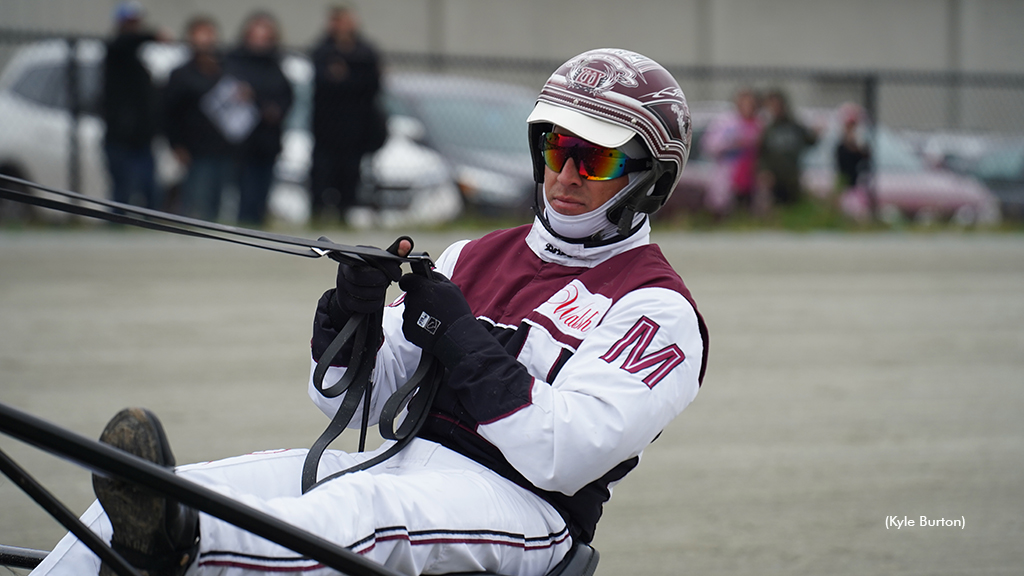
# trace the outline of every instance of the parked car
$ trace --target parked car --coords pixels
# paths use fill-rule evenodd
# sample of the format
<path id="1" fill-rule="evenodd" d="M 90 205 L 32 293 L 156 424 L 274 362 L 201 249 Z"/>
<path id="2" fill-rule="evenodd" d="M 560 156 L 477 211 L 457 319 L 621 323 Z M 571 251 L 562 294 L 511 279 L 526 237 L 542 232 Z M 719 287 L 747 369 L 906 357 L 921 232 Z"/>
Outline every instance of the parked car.
<path id="1" fill-rule="evenodd" d="M 878 126 L 874 136 L 875 179 L 874 188 L 878 201 L 880 215 L 886 219 L 950 219 L 963 224 L 992 224 L 1000 220 L 999 202 L 991 192 L 975 178 L 928 166 L 914 152 L 910 145 L 885 126 Z M 666 207 L 667 214 L 680 210 L 693 212 L 702 210 L 704 195 L 714 174 L 714 162 L 703 156 L 700 141 L 708 125 L 717 117 L 730 111 L 731 104 L 724 102 L 694 102 L 691 106 L 694 134 L 691 154 L 678 186 Z M 839 121 L 834 110 L 802 108 L 796 112 L 805 124 L 822 130 L 819 142 L 805 153 L 802 162 L 804 171 L 802 181 L 805 190 L 814 197 L 827 198 L 835 194 L 836 172 L 834 155 L 840 136 Z"/>
<path id="2" fill-rule="evenodd" d="M 941 131 L 902 130 L 897 133 L 925 163 L 929 167 L 949 170 L 961 174 L 968 174 L 980 156 L 986 153 L 991 144 L 990 139 L 984 135 L 964 132 Z"/>
<path id="3" fill-rule="evenodd" d="M 466 202 L 484 214 L 526 214 L 532 205 L 535 188 L 525 122 L 537 100 L 535 90 L 514 84 L 445 74 L 415 73 L 392 73 L 385 78 L 386 104 L 391 115 L 412 118 L 423 126 L 413 130 L 420 142 L 441 153 L 451 165 L 457 183 Z"/>
<path id="4" fill-rule="evenodd" d="M 922 221 L 949 220 L 962 225 L 992 225 L 1000 220 L 999 203 L 995 196 L 978 180 L 943 169 L 930 167 L 918 156 L 907 142 L 886 126 L 876 126 L 872 137 L 874 170 L 873 189 L 877 199 L 879 215 L 883 220 L 891 221 L 901 219 Z M 828 197 L 835 192 L 835 150 L 840 138 L 839 120 L 834 113 L 817 111 L 817 116 L 825 118 L 824 129 L 818 144 L 807 152 L 803 160 L 804 170 L 803 183 L 808 192 L 820 198 Z"/>
<path id="5" fill-rule="evenodd" d="M 1007 141 L 1001 146 L 994 148 L 979 158 L 972 168 L 973 175 L 983 182 L 999 200 L 1002 212 L 1005 217 L 1024 221 L 1024 140 L 1017 139 L 1013 141 Z"/>
<path id="6" fill-rule="evenodd" d="M 68 44 L 60 39 L 26 45 L 16 53 L 0 75 L 0 172 L 56 188 L 69 189 L 69 145 L 72 125 L 68 99 Z M 442 155 L 409 139 L 408 130 L 391 133 L 383 148 L 367 160 L 364 187 L 384 191 L 391 200 L 387 206 L 361 215 L 361 221 L 376 225 L 438 224 L 452 219 L 461 211 L 461 198 Z M 289 54 L 283 59 L 283 70 L 295 87 L 298 98 L 283 138 L 283 150 L 275 166 L 275 182 L 270 193 L 269 208 L 272 217 L 300 224 L 308 219 L 309 203 L 306 188 L 312 145 L 308 127 L 308 116 L 312 67 L 303 55 Z M 100 40 L 79 40 L 75 56 L 77 67 L 80 114 L 78 125 L 80 180 L 76 191 L 97 198 L 109 198 L 109 182 L 102 146 L 104 123 L 99 116 L 104 45 Z M 142 57 L 157 84 L 165 82 L 170 72 L 188 57 L 187 48 L 176 44 L 152 44 L 143 49 Z M 159 137 L 155 144 L 159 183 L 165 190 L 178 183 L 184 174 L 164 140 Z M 67 221 L 68 215 L 38 209 L 32 213 L 48 221 Z M 23 213 L 18 207 L 7 205 L 5 211 Z"/>
<path id="7" fill-rule="evenodd" d="M 71 132 L 67 84 L 68 77 L 66 65 L 68 54 L 67 44 L 61 40 L 30 45 L 16 52 L 0 76 L 0 173 L 33 181 L 49 187 L 70 188 L 68 161 Z M 78 95 L 82 113 L 77 128 L 80 155 L 79 192 L 92 196 L 106 197 L 108 182 L 102 149 L 103 121 L 98 117 L 102 85 L 100 65 L 104 48 L 100 42 L 82 42 L 76 54 L 79 82 Z M 36 213 L 47 220 L 65 220 L 67 215 L 41 210 Z M 7 209 L 13 212 L 13 206 L 8 204 Z"/>

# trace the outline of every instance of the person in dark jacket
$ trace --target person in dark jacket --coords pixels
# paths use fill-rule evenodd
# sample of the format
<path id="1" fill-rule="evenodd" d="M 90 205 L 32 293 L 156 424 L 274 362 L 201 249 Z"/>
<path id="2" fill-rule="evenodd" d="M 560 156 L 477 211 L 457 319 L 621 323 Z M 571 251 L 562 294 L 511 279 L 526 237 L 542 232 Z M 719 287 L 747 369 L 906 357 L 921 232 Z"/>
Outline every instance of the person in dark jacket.
<path id="1" fill-rule="evenodd" d="M 216 221 L 220 211 L 222 192 L 231 175 L 233 148 L 216 122 L 216 115 L 224 110 L 214 102 L 219 91 L 215 91 L 225 77 L 222 59 L 218 51 L 218 27 L 210 17 L 201 16 L 191 19 L 185 31 L 193 55 L 189 61 L 172 72 L 167 83 L 164 96 L 165 112 L 164 116 L 165 132 L 176 158 L 188 170 L 183 184 L 181 212 L 189 216 Z"/>
<path id="2" fill-rule="evenodd" d="M 860 105 L 848 101 L 839 107 L 838 114 L 842 127 L 841 139 L 834 149 L 834 157 L 836 172 L 836 191 L 839 196 L 839 206 L 844 214 L 856 221 L 864 223 L 869 222 L 877 212 L 877 199 L 872 182 L 872 151 L 869 144 L 867 123 L 869 119 Z"/>
<path id="3" fill-rule="evenodd" d="M 147 29 L 143 22 L 143 10 L 136 1 L 119 3 L 114 12 L 116 31 L 114 36 L 106 45 L 106 55 L 103 62 L 103 86 L 102 115 L 106 125 L 104 148 L 111 180 L 113 200 L 123 203 L 132 203 L 150 208 L 159 208 L 152 142 L 158 130 L 158 109 L 157 94 L 148 71 L 139 57 L 140 46 L 148 42 L 165 40 L 163 35 Z"/>
<path id="4" fill-rule="evenodd" d="M 760 171 L 758 176 L 763 188 L 769 191 L 772 202 L 777 205 L 791 205 L 796 203 L 802 198 L 800 160 L 803 152 L 817 141 L 817 134 L 796 120 L 789 105 L 788 97 L 780 90 L 771 90 L 765 98 L 765 107 L 771 119 L 762 133 L 759 154 Z"/>
<path id="5" fill-rule="evenodd" d="M 864 112 L 857 104 L 847 103 L 841 106 L 838 113 L 843 126 L 841 139 L 835 150 L 835 158 L 840 189 L 845 190 L 865 183 L 861 179 L 870 174 L 871 150 L 858 131 L 864 119 Z"/>
<path id="6" fill-rule="evenodd" d="M 240 45 L 226 57 L 226 72 L 245 84 L 246 97 L 254 104 L 259 116 L 258 122 L 241 145 L 238 156 L 239 223 L 261 226 L 265 220 L 268 194 L 272 183 L 274 163 L 282 147 L 283 124 L 293 102 L 293 90 L 280 65 L 278 21 L 270 14 L 262 11 L 251 14 L 243 25 Z"/>
<path id="7" fill-rule="evenodd" d="M 383 119 L 374 105 L 380 89 L 379 57 L 375 48 L 360 35 L 355 13 L 347 6 L 337 6 L 330 9 L 328 30 L 312 52 L 315 73 L 312 120 L 314 147 L 310 178 L 311 186 L 311 212 L 314 220 L 322 219 L 327 208 L 343 218 L 347 209 L 357 202 L 356 193 L 360 178 L 360 162 L 363 155 L 383 142 L 371 133 L 384 130 Z M 375 146 L 370 140 L 379 140 Z"/>

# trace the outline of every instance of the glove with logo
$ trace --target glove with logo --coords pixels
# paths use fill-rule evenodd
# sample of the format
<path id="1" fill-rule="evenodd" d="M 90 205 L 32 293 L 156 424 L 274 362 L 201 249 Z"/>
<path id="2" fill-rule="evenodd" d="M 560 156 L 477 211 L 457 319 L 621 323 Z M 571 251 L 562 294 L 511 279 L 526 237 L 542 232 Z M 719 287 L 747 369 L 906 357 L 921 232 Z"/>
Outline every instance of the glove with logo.
<path id="1" fill-rule="evenodd" d="M 480 329 L 460 289 L 446 277 L 435 271 L 430 278 L 415 274 L 405 274 L 398 284 L 405 292 L 403 320 L 403 333 L 407 339 L 427 352 L 435 355 L 447 366 L 451 363 L 456 363 L 461 355 L 457 345 L 445 336 L 454 326 L 461 326 L 460 332 L 473 327 Z"/>
<path id="2" fill-rule="evenodd" d="M 459 287 L 435 271 L 432 278 L 411 274 L 404 275 L 399 284 L 405 292 L 403 319 L 403 333 L 406 339 L 420 347 L 427 353 L 432 353 L 450 373 L 447 384 L 458 395 L 463 406 L 477 422 L 490 421 L 515 411 L 530 403 L 532 379 L 526 369 L 474 316 Z"/>

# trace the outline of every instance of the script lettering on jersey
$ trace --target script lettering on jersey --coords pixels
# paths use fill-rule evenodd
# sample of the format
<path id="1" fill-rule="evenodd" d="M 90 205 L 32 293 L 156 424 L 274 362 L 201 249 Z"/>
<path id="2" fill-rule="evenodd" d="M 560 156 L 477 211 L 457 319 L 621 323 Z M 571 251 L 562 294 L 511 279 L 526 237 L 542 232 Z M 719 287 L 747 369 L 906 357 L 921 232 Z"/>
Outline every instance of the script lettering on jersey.
<path id="1" fill-rule="evenodd" d="M 642 380 L 650 389 L 658 384 L 662 379 L 685 359 L 685 355 L 679 347 L 674 343 L 650 354 L 645 353 L 661 326 L 643 315 L 633 326 L 623 338 L 618 341 L 600 358 L 606 362 L 611 363 L 618 359 L 628 348 L 632 347 L 621 368 L 632 374 L 651 368 L 657 367 Z"/>
<path id="2" fill-rule="evenodd" d="M 579 279 L 574 279 L 535 310 L 551 320 L 557 329 L 568 335 L 581 339 L 593 328 L 597 326 L 611 305 L 612 300 L 602 295 L 591 293 Z"/>

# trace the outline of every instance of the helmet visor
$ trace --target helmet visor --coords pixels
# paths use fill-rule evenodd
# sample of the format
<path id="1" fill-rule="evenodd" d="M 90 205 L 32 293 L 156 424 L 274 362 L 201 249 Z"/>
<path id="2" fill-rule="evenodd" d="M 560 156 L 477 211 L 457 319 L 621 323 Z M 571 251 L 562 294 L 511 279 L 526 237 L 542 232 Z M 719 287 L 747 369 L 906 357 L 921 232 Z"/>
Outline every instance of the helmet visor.
<path id="1" fill-rule="evenodd" d="M 579 174 L 583 179 L 600 181 L 615 179 L 627 173 L 651 169 L 652 165 L 651 159 L 633 159 L 620 149 L 599 146 L 577 137 L 551 132 L 545 132 L 540 136 L 539 151 L 546 166 L 556 173 L 561 172 L 567 160 L 573 159 Z"/>

